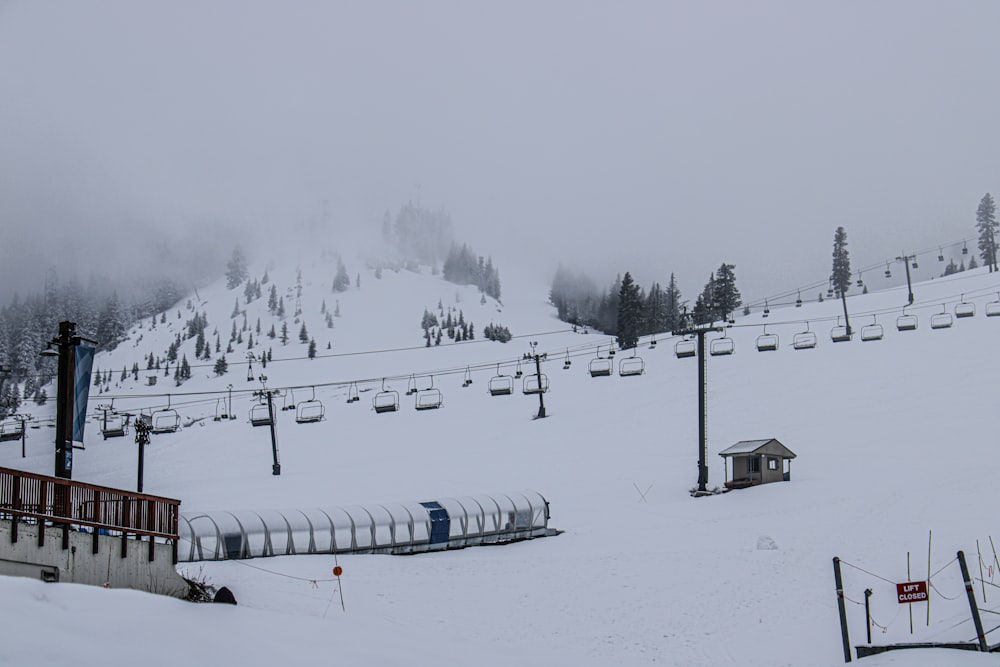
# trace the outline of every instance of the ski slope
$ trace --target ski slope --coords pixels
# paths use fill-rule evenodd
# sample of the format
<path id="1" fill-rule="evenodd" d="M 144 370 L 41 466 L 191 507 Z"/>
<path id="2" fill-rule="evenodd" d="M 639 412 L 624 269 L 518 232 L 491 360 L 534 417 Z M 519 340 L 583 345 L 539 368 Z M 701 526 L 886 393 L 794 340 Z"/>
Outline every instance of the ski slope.
<path id="1" fill-rule="evenodd" d="M 138 593 L 0 578 L 9 641 L 0 644 L 0 663 L 56 665 L 78 654 L 83 664 L 126 665 L 141 657 L 152 665 L 243 663 L 403 665 L 450 662 L 483 665 L 835 665 L 843 662 L 831 563 L 834 555 L 885 580 L 845 567 L 845 593 L 856 602 L 871 587 L 875 643 L 967 640 L 975 636 L 954 555 L 961 548 L 978 578 L 977 539 L 983 549 L 985 579 L 999 579 L 990 548 L 997 415 L 993 385 L 1000 318 L 985 317 L 986 302 L 997 300 L 1000 278 L 981 269 L 914 285 L 918 330 L 898 333 L 893 325 L 907 296 L 901 288 L 847 298 L 855 331 L 876 320 L 885 326 L 884 340 L 833 344 L 828 336 L 842 305 L 833 300 L 742 316 L 730 330 L 736 354 L 709 358 L 709 487 L 723 486 L 721 450 L 741 439 L 776 437 L 796 453 L 788 482 L 695 499 L 688 494 L 697 481 L 697 361 L 675 358 L 671 338 L 640 349 L 647 371 L 639 377 L 591 378 L 585 368 L 606 336 L 568 332 L 544 300 L 545 288 L 505 276 L 503 305 L 425 274 L 362 271 L 361 288 L 331 295 L 332 266 L 318 261 L 303 267 L 302 312 L 321 358 L 306 360 L 286 291 L 290 343 L 264 340 L 275 360 L 263 371 L 269 387 L 297 387 L 294 397 L 317 396 L 326 406 L 325 422 L 296 425 L 290 411 L 277 413 L 282 475 L 272 476 L 269 433 L 246 422 L 253 388 L 242 349 L 221 379 L 199 366 L 180 388 L 161 376 L 155 388 L 130 380 L 90 399 L 92 407 L 116 395 L 115 408 L 136 410 L 172 402 L 190 427 L 154 437 L 146 455 L 145 491 L 182 499 L 182 510 L 292 508 L 415 500 L 528 488 L 546 496 L 559 536 L 506 546 L 421 555 L 340 557 L 344 611 L 332 579 L 333 556 L 302 556 L 182 565 L 187 574 L 233 589 L 240 606 L 195 605 Z M 134 489 L 137 450 L 129 437 L 103 441 L 95 419 L 75 460 L 74 479 Z M 511 375 L 531 340 L 547 355 L 547 419 L 535 420 L 537 396 L 490 397 L 485 386 L 497 370 Z M 151 350 L 160 355 L 192 312 L 183 303 L 152 331 L 147 320 L 122 346 L 94 362 L 118 375 Z M 440 300 L 475 322 L 477 341 L 423 349 L 420 315 Z M 441 410 L 417 412 L 406 395 L 398 413 L 375 415 L 370 400 L 384 379 L 403 395 L 409 375 L 433 378 L 445 397 Z M 16 443 L 2 443 L 0 465 L 49 474 L 52 467 L 51 429 L 30 430 L 26 460 Z M 901 652 L 864 659 L 870 665 L 995 664 L 991 656 L 941 650 Z M 227 341 L 235 295 L 220 283 L 192 294 L 192 304 Z M 915 604 L 913 636 L 907 607 L 897 604 L 891 583 L 927 578 L 928 532 L 933 531 L 931 610 Z M 953 308 L 963 296 L 978 312 L 947 329 L 931 330 L 930 315 Z M 491 317 L 520 337 L 506 344 L 478 341 Z M 792 350 L 791 341 L 807 320 L 820 337 L 816 350 Z M 864 608 L 848 603 L 852 644 L 865 642 Z M 234 422 L 211 419 L 229 383 L 234 386 Z M 265 298 L 246 306 L 249 325 L 271 326 Z M 981 608 L 1000 611 L 1000 590 L 976 582 Z M 281 291 L 295 287 L 295 267 L 274 267 L 269 274 Z M 754 351 L 764 325 L 781 339 L 776 352 Z M 327 330 L 319 311 L 323 299 L 331 310 L 339 298 L 341 317 Z M 359 381 L 361 402 L 345 403 L 351 381 Z M 983 611 L 987 631 L 997 625 L 997 613 Z M 182 347 L 193 364 L 193 339 Z M 466 366 L 474 384 L 462 387 Z"/>

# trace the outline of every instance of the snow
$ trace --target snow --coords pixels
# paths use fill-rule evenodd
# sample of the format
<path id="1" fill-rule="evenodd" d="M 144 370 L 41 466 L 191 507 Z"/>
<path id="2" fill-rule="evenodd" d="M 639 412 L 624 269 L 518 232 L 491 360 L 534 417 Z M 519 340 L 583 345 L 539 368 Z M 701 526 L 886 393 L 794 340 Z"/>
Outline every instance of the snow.
<path id="1" fill-rule="evenodd" d="M 797 453 L 790 481 L 696 499 L 688 494 L 697 481 L 696 359 L 675 359 L 670 339 L 641 352 L 647 371 L 639 377 L 590 378 L 585 365 L 605 336 L 568 332 L 545 302 L 546 287 L 505 274 L 503 306 L 427 274 L 362 271 L 362 289 L 330 294 L 335 265 L 318 262 L 303 266 L 303 316 L 324 357 L 308 361 L 294 321 L 294 267 L 271 268 L 289 315 L 289 345 L 266 339 L 276 358 L 264 371 L 270 387 L 312 386 L 327 408 L 325 422 L 297 425 L 289 412 L 277 413 L 282 475 L 272 476 L 268 431 L 246 423 L 251 398 L 242 354 L 228 356 L 231 371 L 220 379 L 202 367 L 180 388 L 161 376 L 157 388 L 130 380 L 113 395 L 176 393 L 170 400 L 186 420 L 207 417 L 175 434 L 154 435 L 145 460 L 145 491 L 182 499 L 184 510 L 291 508 L 423 500 L 523 488 L 535 489 L 551 501 L 552 525 L 565 534 L 523 543 L 413 556 L 341 556 L 344 611 L 332 576 L 333 556 L 293 556 L 230 562 L 182 564 L 186 573 L 233 589 L 240 606 L 196 605 L 135 592 L 0 577 L 7 641 L 0 643 L 0 664 L 63 665 L 70 656 L 104 665 L 159 664 L 300 664 L 334 660 L 365 665 L 425 664 L 446 659 L 483 665 L 838 665 L 843 661 L 831 558 L 842 557 L 852 645 L 865 642 L 864 589 L 870 588 L 875 642 L 964 641 L 975 636 L 954 554 L 963 549 L 974 577 L 979 577 L 978 541 L 987 583 L 997 578 L 990 539 L 996 429 L 993 352 L 1000 320 L 982 314 L 1000 288 L 1000 278 L 978 270 L 914 285 L 919 329 L 907 333 L 894 330 L 906 290 L 892 289 L 847 299 L 856 331 L 876 317 L 886 328 L 885 340 L 832 344 L 826 334 L 842 306 L 833 300 L 742 317 L 730 331 L 736 354 L 709 358 L 709 487 L 723 485 L 720 450 L 749 437 L 774 436 Z M 102 440 L 95 420 L 75 461 L 74 479 L 134 489 L 136 454 L 131 438 Z M 424 308 L 435 310 L 438 301 L 461 308 L 479 333 L 491 318 L 520 336 L 509 343 L 475 342 L 425 349 L 418 323 Z M 532 340 L 548 354 L 547 419 L 535 420 L 537 396 L 491 397 L 485 388 L 501 362 L 509 374 Z M 375 415 L 370 401 L 383 376 L 420 377 L 431 371 L 445 401 L 441 410 L 416 412 L 407 396 L 399 413 Z M 151 351 L 161 354 L 192 312 L 181 303 L 154 332 L 146 326 L 95 365 L 118 372 Z M 52 469 L 51 429 L 31 430 L 25 460 L 17 442 L 0 448 L 0 465 L 47 473 Z M 979 665 L 996 660 L 970 652 L 913 650 L 865 658 L 867 665 Z M 933 532 L 931 622 L 924 604 L 915 605 L 911 636 L 908 606 L 897 604 L 892 583 L 926 578 L 929 531 Z M 226 344 L 235 294 L 220 284 L 201 290 L 197 311 L 206 311 Z M 977 315 L 940 331 L 930 329 L 930 314 L 952 309 L 962 296 L 977 305 Z M 179 395 L 222 391 L 232 382 L 237 421 L 212 422 L 217 395 Z M 975 582 L 987 631 L 996 626 L 1000 590 Z M 808 319 L 821 340 L 815 350 L 792 350 L 791 340 Z M 777 352 L 757 353 L 753 345 L 765 322 L 782 344 Z M 270 328 L 265 296 L 248 307 L 248 324 Z M 318 311 L 323 298 L 331 311 L 339 298 L 342 316 L 329 331 Z M 348 382 L 367 378 L 359 403 L 345 404 Z M 166 404 L 159 398 L 115 400 L 116 409 Z M 461 387 L 466 365 L 475 368 L 473 386 Z M 388 383 L 404 394 L 407 379 Z M 561 370 L 567 348 L 575 363 Z M 193 365 L 193 340 L 183 347 Z M 92 392 L 91 407 L 108 399 Z"/>

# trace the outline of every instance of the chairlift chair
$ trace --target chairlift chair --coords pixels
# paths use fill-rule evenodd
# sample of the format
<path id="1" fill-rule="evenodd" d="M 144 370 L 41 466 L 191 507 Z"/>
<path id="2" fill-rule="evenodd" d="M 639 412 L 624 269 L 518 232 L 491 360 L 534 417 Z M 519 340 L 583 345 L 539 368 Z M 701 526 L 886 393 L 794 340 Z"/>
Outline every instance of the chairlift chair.
<path id="1" fill-rule="evenodd" d="M 634 349 L 632 356 L 621 359 L 619 363 L 619 377 L 629 377 L 642 375 L 645 369 L 643 359 L 636 354 Z"/>
<path id="2" fill-rule="evenodd" d="M 382 385 L 382 390 L 375 395 L 373 399 L 373 408 L 377 414 L 394 412 L 399 409 L 399 395 L 397 391 L 385 388 L 385 381 L 383 378 Z"/>
<path id="3" fill-rule="evenodd" d="M 735 344 L 733 339 L 727 335 L 711 340 L 709 352 L 711 356 L 722 356 L 734 354 Z"/>
<path id="4" fill-rule="evenodd" d="M 215 412 L 213 416 L 213 421 L 217 422 L 227 418 L 228 416 L 225 412 L 225 399 L 219 398 L 217 401 L 215 408 Z"/>
<path id="5" fill-rule="evenodd" d="M 501 374 L 499 364 L 497 364 L 497 374 L 488 381 L 488 390 L 491 396 L 497 396 L 512 395 L 514 383 L 512 376 Z"/>
<path id="6" fill-rule="evenodd" d="M 953 324 L 953 318 L 951 314 L 946 311 L 946 307 L 942 305 L 943 311 L 931 316 L 931 329 L 941 329 L 950 328 Z"/>
<path id="7" fill-rule="evenodd" d="M 522 377 L 523 373 L 521 366 L 521 361 L 519 360 L 518 359 L 514 378 L 519 379 Z"/>
<path id="8" fill-rule="evenodd" d="M 292 411 L 296 409 L 296 403 L 294 397 L 294 392 L 292 389 L 288 389 L 285 393 L 282 400 L 282 404 L 281 411 Z"/>
<path id="9" fill-rule="evenodd" d="M 882 340 L 884 336 L 884 330 L 881 324 L 878 324 L 874 315 L 873 317 L 873 323 L 862 327 L 860 337 L 862 342 L 866 342 Z"/>
<path id="10" fill-rule="evenodd" d="M 419 411 L 437 409 L 441 407 L 443 403 L 443 398 L 440 390 L 433 386 L 433 376 L 431 376 L 431 383 L 429 387 L 424 389 L 420 389 L 416 392 L 415 401 L 415 409 Z"/>
<path id="11" fill-rule="evenodd" d="M 412 373 L 408 381 L 408 387 L 405 395 L 409 396 L 417 393 L 417 388 L 415 378 Z"/>
<path id="12" fill-rule="evenodd" d="M 797 308 L 802 306 L 801 292 L 797 290 L 797 296 L 796 300 L 795 305 Z"/>
<path id="13" fill-rule="evenodd" d="M 965 302 L 963 293 L 962 297 L 962 301 L 956 305 L 954 311 L 955 317 L 960 319 L 964 318 L 973 317 L 975 314 L 975 304 L 971 302 Z"/>
<path id="14" fill-rule="evenodd" d="M 939 263 L 944 261 L 943 248 L 939 246 L 939 252 L 938 259 Z"/>
<path id="15" fill-rule="evenodd" d="M 348 404 L 360 401 L 360 397 L 356 383 L 352 382 L 348 390 L 348 396 L 346 400 Z"/>
<path id="16" fill-rule="evenodd" d="M 128 416 L 117 413 L 112 413 L 107 416 L 106 420 L 102 420 L 102 426 L 101 430 L 104 440 L 113 437 L 124 437 L 128 431 Z"/>
<path id="17" fill-rule="evenodd" d="M 563 370 L 569 370 L 571 367 L 571 361 L 569 353 L 567 347 L 566 354 L 564 361 Z"/>
<path id="18" fill-rule="evenodd" d="M 968 251 L 967 242 L 963 242 L 962 255 L 967 255 L 968 253 Z"/>
<path id="19" fill-rule="evenodd" d="M 655 349 L 657 345 L 657 341 L 655 335 L 656 334 L 653 334 L 650 341 L 649 345 L 649 349 Z"/>
<path id="20" fill-rule="evenodd" d="M 549 382 L 546 374 L 539 375 L 535 374 L 531 374 L 524 377 L 522 388 L 522 394 L 529 395 L 543 393 L 547 392 L 549 388 Z"/>
<path id="21" fill-rule="evenodd" d="M 851 341 L 854 332 L 849 332 L 847 326 L 840 324 L 840 317 L 837 318 L 837 323 L 831 330 L 831 341 L 835 343 L 847 342 Z"/>
<path id="22" fill-rule="evenodd" d="M 779 344 L 779 340 L 777 334 L 768 334 L 765 327 L 763 334 L 757 337 L 756 342 L 756 348 L 758 352 L 777 351 Z"/>
<path id="23" fill-rule="evenodd" d="M 817 345 L 818 339 L 815 333 L 810 330 L 808 321 L 806 330 L 795 334 L 793 337 L 793 349 L 797 350 L 814 349 Z"/>
<path id="24" fill-rule="evenodd" d="M 892 277 L 890 266 L 890 265 L 887 261 L 886 266 L 886 268 L 884 274 L 887 279 Z"/>
<path id="25" fill-rule="evenodd" d="M 310 399 L 305 401 L 299 402 L 296 407 L 296 423 L 302 424 L 305 423 L 313 423 L 321 421 L 325 419 L 325 408 L 322 402 L 315 397 L 315 387 L 312 387 L 312 394 Z"/>
<path id="26" fill-rule="evenodd" d="M 999 300 L 988 302 L 986 305 L 985 311 L 987 317 L 991 317 L 1000 316 L 1000 298 Z"/>
<path id="27" fill-rule="evenodd" d="M 266 399 L 262 399 L 252 406 L 249 415 L 250 422 L 253 427 L 268 426 L 272 426 L 271 406 L 267 403 Z"/>
<path id="28" fill-rule="evenodd" d="M 10 441 L 22 439 L 23 431 L 22 422 L 18 419 L 12 419 L 1 422 L 0 424 L 0 441 Z"/>
<path id="29" fill-rule="evenodd" d="M 918 318 L 914 315 L 907 315 L 904 308 L 902 316 L 897 317 L 896 324 L 897 331 L 912 331 L 917 329 L 918 325 Z"/>
<path id="30" fill-rule="evenodd" d="M 470 368 L 468 366 L 465 370 L 463 385 L 461 385 L 465 388 L 471 386 L 473 382 Z"/>
<path id="31" fill-rule="evenodd" d="M 683 338 L 675 344 L 675 356 L 678 358 L 686 358 L 696 356 L 696 341 L 685 338 Z"/>
<path id="32" fill-rule="evenodd" d="M 600 356 L 600 346 L 597 349 L 597 356 L 589 362 L 588 369 L 591 377 L 604 377 L 612 375 L 613 363 L 611 359 Z"/>
<path id="33" fill-rule="evenodd" d="M 151 432 L 155 434 L 171 433 L 175 432 L 179 429 L 181 420 L 178 412 L 170 407 L 170 397 L 168 394 L 168 404 L 167 408 L 156 411 L 151 416 Z"/>

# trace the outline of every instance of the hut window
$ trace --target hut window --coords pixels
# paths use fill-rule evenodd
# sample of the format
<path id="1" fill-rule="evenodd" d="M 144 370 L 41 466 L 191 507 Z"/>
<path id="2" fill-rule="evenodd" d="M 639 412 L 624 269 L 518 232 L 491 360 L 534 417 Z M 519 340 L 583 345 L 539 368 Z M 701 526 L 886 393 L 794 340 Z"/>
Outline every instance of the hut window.
<path id="1" fill-rule="evenodd" d="M 778 470 L 778 459 L 769 456 L 768 461 L 768 470 Z"/>

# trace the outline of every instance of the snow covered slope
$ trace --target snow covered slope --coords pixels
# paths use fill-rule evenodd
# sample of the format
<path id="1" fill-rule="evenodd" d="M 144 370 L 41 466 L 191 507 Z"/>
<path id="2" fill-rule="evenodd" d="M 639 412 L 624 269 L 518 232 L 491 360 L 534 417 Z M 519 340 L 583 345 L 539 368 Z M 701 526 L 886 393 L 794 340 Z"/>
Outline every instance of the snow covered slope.
<path id="1" fill-rule="evenodd" d="M 520 285 L 505 275 L 503 306 L 429 275 L 361 272 L 361 289 L 331 294 L 332 267 L 320 263 L 303 267 L 302 314 L 321 358 L 307 360 L 293 320 L 295 269 L 275 267 L 269 275 L 284 293 L 291 343 L 264 340 L 275 358 L 266 370 L 269 387 L 315 387 L 328 418 L 317 424 L 295 424 L 290 412 L 278 413 L 283 474 L 272 477 L 268 434 L 245 421 L 251 403 L 242 346 L 224 377 L 199 367 L 182 387 L 127 381 L 91 404 L 116 396 L 116 409 L 165 405 L 165 389 L 186 421 L 207 417 L 176 433 L 155 436 L 146 456 L 146 491 L 181 498 L 186 510 L 296 507 L 422 499 L 531 487 L 548 497 L 559 536 L 514 545 L 411 557 L 358 556 L 341 558 L 345 614 L 330 580 L 333 557 L 299 556 L 185 567 L 189 572 L 232 587 L 241 603 L 237 609 L 187 605 L 140 594 L 4 579 L 0 586 L 21 643 L 3 642 L 0 657 L 14 664 L 54 664 L 82 643 L 116 645 L 122 626 L 80 622 L 85 613 L 130 618 L 124 632 L 138 646 L 157 637 L 177 637 L 177 646 L 152 659 L 153 664 L 207 664 L 223 656 L 253 665 L 272 659 L 300 665 L 337 658 L 352 664 L 430 664 L 446 656 L 478 664 L 834 665 L 843 662 L 830 558 L 835 555 L 882 578 L 846 566 L 844 591 L 855 602 L 871 587 L 875 642 L 967 640 L 975 636 L 954 557 L 963 548 L 977 577 L 976 540 L 983 550 L 985 580 L 997 577 L 989 541 L 997 422 L 993 385 L 1000 318 L 985 317 L 986 302 L 997 300 L 1000 278 L 979 270 L 915 285 L 918 330 L 898 333 L 893 325 L 907 296 L 899 289 L 848 298 L 855 330 L 876 320 L 885 326 L 884 340 L 833 344 L 828 337 L 841 303 L 830 301 L 741 317 L 730 331 L 737 353 L 709 359 L 709 486 L 723 485 L 721 450 L 741 439 L 777 437 L 797 454 L 790 482 L 695 499 L 687 493 L 697 480 L 696 359 L 675 359 L 672 339 L 639 350 L 647 369 L 641 377 L 591 378 L 585 368 L 605 336 L 567 332 L 544 301 L 545 286 Z M 102 440 L 94 422 L 75 461 L 74 478 L 128 488 L 135 483 L 135 446 L 127 439 Z M 477 338 L 490 317 L 522 336 L 508 343 L 473 342 L 423 349 L 420 315 L 439 301 L 475 322 Z M 552 386 L 545 399 L 550 418 L 533 421 L 538 399 L 528 396 L 490 397 L 485 386 L 498 369 L 509 374 L 535 340 Z M 400 413 L 375 415 L 370 400 L 385 376 L 402 395 L 410 375 L 433 378 L 445 396 L 442 410 L 418 413 L 404 396 Z M 96 364 L 119 372 L 151 351 L 160 355 L 192 312 L 182 304 L 155 331 L 145 328 Z M 928 530 L 933 535 L 931 620 L 918 604 L 911 638 L 908 608 L 896 603 L 891 582 L 927 578 Z M 50 429 L 31 430 L 26 460 L 13 445 L 0 449 L 0 465 L 50 472 Z M 227 343 L 235 294 L 219 284 L 191 301 Z M 872 665 L 987 664 L 988 656 L 944 651 L 903 653 L 866 659 Z M 931 330 L 930 315 L 953 308 L 963 295 L 978 311 L 947 329 Z M 210 419 L 228 384 L 234 384 L 235 422 Z M 790 343 L 806 322 L 821 335 L 816 350 L 793 350 Z M 249 328 L 270 326 L 265 297 L 246 306 Z M 852 641 L 864 642 L 864 608 L 848 603 Z M 764 324 L 782 342 L 776 353 L 754 351 Z M 982 607 L 1000 609 L 1000 590 L 976 584 Z M 342 313 L 329 331 L 318 313 L 323 299 Z M 130 664 L 129 651 L 109 651 L 100 664 Z M 363 380 L 360 403 L 344 403 L 352 380 Z M 51 640 L 51 623 L 70 630 L 64 639 Z M 52 653 L 36 657 L 44 636 Z M 984 613 L 987 630 L 996 625 L 994 613 Z M 373 354 L 353 353 L 409 347 L 413 349 Z M 193 340 L 182 347 L 193 365 Z M 475 382 L 462 387 L 467 365 Z M 562 370 L 567 349 L 574 364 Z"/>

